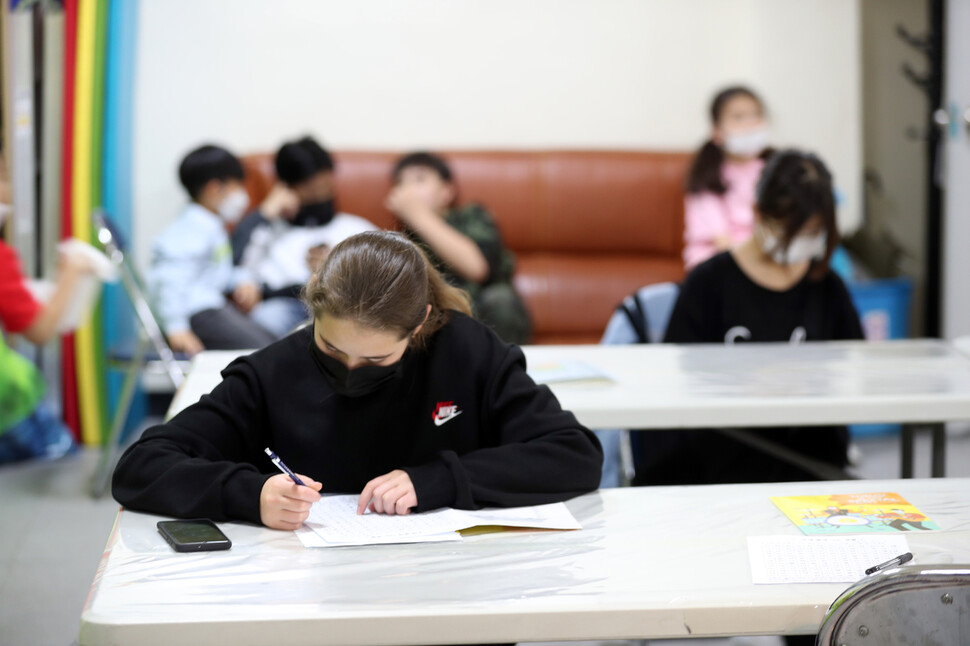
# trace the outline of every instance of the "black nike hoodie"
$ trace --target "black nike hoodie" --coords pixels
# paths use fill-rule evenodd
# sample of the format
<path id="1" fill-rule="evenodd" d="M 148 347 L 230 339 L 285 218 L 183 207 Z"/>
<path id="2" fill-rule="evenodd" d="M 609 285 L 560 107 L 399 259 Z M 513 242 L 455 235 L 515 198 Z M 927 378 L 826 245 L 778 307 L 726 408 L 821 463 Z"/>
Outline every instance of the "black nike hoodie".
<path id="1" fill-rule="evenodd" d="M 253 354 L 237 359 L 222 372 L 223 380 L 213 391 L 166 423 L 149 429 L 124 453 L 113 476 L 113 495 L 125 508 L 172 516 L 260 522 L 259 497 L 264 481 L 279 472 L 263 451 L 270 446 L 293 470 L 323 482 L 323 493 L 359 494 L 369 480 L 399 468 L 407 471 L 415 487 L 419 512 L 445 506 L 465 509 L 527 505 L 561 501 L 597 488 L 600 476 L 603 452 L 596 438 L 559 404 L 547 387 L 538 385 L 526 374 L 524 353 L 517 347 L 504 343 L 485 325 L 454 311 L 447 323 L 420 348 L 411 348 L 403 355 L 401 375 L 370 394 L 352 398 L 334 392 L 311 353 L 312 327 L 305 328 Z"/>

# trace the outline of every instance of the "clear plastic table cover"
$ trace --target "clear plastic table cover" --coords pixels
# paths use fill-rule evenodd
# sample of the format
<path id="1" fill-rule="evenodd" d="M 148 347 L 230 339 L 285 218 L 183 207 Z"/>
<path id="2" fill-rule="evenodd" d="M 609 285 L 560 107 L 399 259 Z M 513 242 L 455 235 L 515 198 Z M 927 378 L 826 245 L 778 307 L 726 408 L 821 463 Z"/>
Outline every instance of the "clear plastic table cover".
<path id="1" fill-rule="evenodd" d="M 82 616 L 80 644 L 162 644 L 185 643 L 281 644 L 442 644 L 752 634 L 813 633 L 844 584 L 751 585 L 746 545 L 747 535 L 800 533 L 771 503 L 770 496 L 892 491 L 903 495 L 944 529 L 938 532 L 911 532 L 907 536 L 917 564 L 970 562 L 970 479 L 937 479 L 614 489 L 595 492 L 566 503 L 585 528 L 566 532 L 514 531 L 468 537 L 459 543 L 304 549 L 294 534 L 234 522 L 219 525 L 234 543 L 228 552 L 175 554 L 155 530 L 159 517 L 125 511 L 119 513 Z"/>
<path id="2" fill-rule="evenodd" d="M 881 342 L 818 342 L 795 345 L 758 343 L 682 345 L 646 344 L 631 346 L 533 346 L 525 349 L 529 362 L 544 362 L 564 358 L 587 362 L 614 376 L 614 385 L 555 384 L 551 386 L 564 408 L 571 409 L 586 426 L 644 428 L 713 427 L 924 422 L 970 420 L 970 359 L 945 341 L 916 339 Z"/>

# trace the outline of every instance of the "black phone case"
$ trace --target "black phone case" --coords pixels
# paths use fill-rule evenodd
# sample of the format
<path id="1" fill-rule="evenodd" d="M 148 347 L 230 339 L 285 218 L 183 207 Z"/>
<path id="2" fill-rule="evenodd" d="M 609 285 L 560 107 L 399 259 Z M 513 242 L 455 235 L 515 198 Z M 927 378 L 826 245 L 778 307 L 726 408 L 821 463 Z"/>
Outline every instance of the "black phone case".
<path id="1" fill-rule="evenodd" d="M 232 544 L 230 539 L 210 520 L 206 519 L 189 519 L 182 521 L 159 521 L 156 525 L 158 531 L 170 546 L 178 552 L 220 551 L 230 549 Z M 168 524 L 182 522 L 204 523 L 210 525 L 225 539 L 217 542 L 213 541 L 207 541 L 186 543 L 180 541 L 168 531 Z"/>

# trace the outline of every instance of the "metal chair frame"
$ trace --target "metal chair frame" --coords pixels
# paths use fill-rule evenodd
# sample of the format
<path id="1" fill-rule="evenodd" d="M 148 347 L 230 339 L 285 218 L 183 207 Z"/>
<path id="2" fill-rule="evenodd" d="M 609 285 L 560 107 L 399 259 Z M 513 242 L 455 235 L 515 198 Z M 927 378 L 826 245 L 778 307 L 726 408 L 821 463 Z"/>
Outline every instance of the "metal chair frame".
<path id="1" fill-rule="evenodd" d="M 116 463 L 118 446 L 131 406 L 139 374 L 145 364 L 149 347 L 154 350 L 176 390 L 185 380 L 185 373 L 167 341 L 147 298 L 143 284 L 126 253 L 113 225 L 103 211 L 97 210 L 92 213 L 92 222 L 98 241 L 113 264 L 118 268 L 124 290 L 133 306 L 135 314 L 143 333 L 139 333 L 132 358 L 112 362 L 125 368 L 125 377 L 113 417 L 109 434 L 102 440 L 102 450 L 92 483 L 91 494 L 95 497 L 100 497 L 106 492 L 109 479 Z"/>
<path id="2" fill-rule="evenodd" d="M 820 628 L 816 641 L 816 646 L 873 646 L 964 645 L 970 643 L 970 565 L 947 564 L 905 566 L 886 570 L 860 580 L 841 594 L 829 608 Z"/>

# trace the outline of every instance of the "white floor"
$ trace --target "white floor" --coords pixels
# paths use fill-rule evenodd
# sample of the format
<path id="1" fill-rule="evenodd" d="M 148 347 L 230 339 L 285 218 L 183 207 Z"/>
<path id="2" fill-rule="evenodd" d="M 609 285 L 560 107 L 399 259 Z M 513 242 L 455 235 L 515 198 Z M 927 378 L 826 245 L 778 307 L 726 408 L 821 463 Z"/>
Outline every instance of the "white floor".
<path id="1" fill-rule="evenodd" d="M 97 459 L 96 451 L 86 450 L 79 455 L 58 462 L 11 465 L 0 468 L 0 605 L 0 646 L 69 646 L 77 641 L 79 617 L 118 507 L 110 498 L 94 500 L 87 494 Z M 858 473 L 865 478 L 893 478 L 899 475 L 898 438 L 883 436 L 860 439 L 857 443 Z M 947 475 L 970 477 L 970 434 L 964 429 L 950 429 L 947 456 Z M 929 477 L 929 437 L 920 436 L 917 442 L 916 477 Z M 746 639 L 730 640 L 690 640 L 691 645 L 772 646 L 780 642 Z M 653 641 L 650 646 L 676 643 L 671 641 Z"/>

